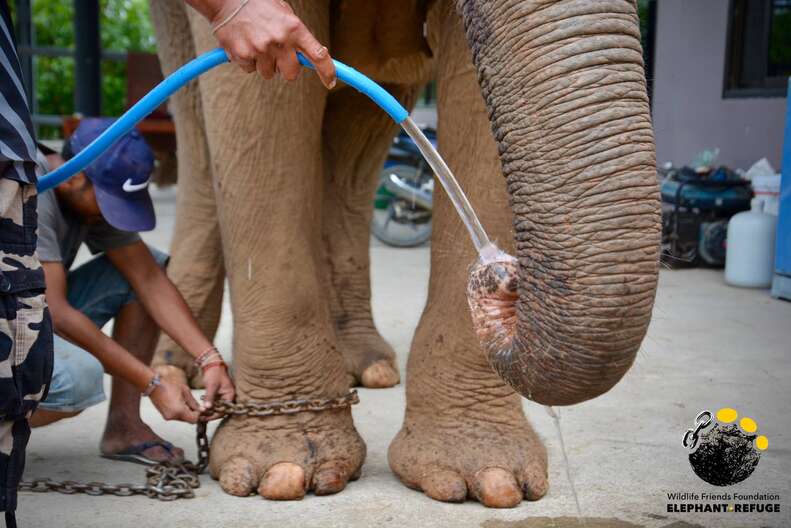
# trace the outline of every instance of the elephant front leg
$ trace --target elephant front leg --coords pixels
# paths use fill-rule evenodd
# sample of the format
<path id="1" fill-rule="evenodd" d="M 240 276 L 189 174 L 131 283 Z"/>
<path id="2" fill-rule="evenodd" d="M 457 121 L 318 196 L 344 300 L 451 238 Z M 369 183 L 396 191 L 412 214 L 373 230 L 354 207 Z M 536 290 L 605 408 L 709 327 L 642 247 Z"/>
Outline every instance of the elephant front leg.
<path id="1" fill-rule="evenodd" d="M 407 367 L 407 406 L 404 424 L 389 448 L 390 467 L 407 486 L 421 490 L 434 499 L 454 502 L 472 498 L 489 507 L 514 507 L 524 499 L 537 500 L 548 490 L 546 450 L 524 416 L 521 399 L 491 369 L 474 333 L 465 295 L 469 268 L 477 256 L 467 233 L 444 193 L 439 189 L 435 194 L 429 298 L 414 339 Z M 460 21 L 449 1 L 432 9 L 429 21 L 438 63 L 438 85 L 439 141 L 442 154 L 457 176 L 493 240 L 510 250 L 512 245 L 511 218 L 497 151 Z"/>
<path id="2" fill-rule="evenodd" d="M 288 86 L 282 80 L 265 81 L 256 75 L 245 75 L 235 66 L 222 66 L 199 79 L 215 184 L 217 204 L 234 324 L 234 353 L 233 372 L 238 402 L 280 402 L 341 397 L 349 392 L 346 374 L 329 315 L 327 292 L 320 282 L 317 264 L 321 241 L 320 208 L 323 180 L 321 129 L 327 91 L 313 73 L 303 72 L 301 78 Z M 365 446 L 354 426 L 349 408 L 259 418 L 247 416 L 230 418 L 219 428 L 212 441 L 210 471 L 226 492 L 238 495 L 259 494 L 272 500 L 299 499 L 312 489 L 317 495 L 339 492 L 359 471 L 365 457 Z M 296 13 L 323 43 L 327 41 L 329 22 L 328 1 L 307 0 L 290 2 Z M 216 45 L 205 22 L 192 19 L 198 50 L 205 50 Z"/>
<path id="3" fill-rule="evenodd" d="M 177 196 L 176 219 L 170 253 L 171 257 L 167 273 L 181 293 L 204 334 L 212 340 L 218 327 L 221 313 L 225 274 L 207 141 L 205 135 L 198 83 L 191 83 L 174 94 L 169 101 L 169 108 L 174 117 L 177 137 L 179 191 Z M 166 76 L 196 56 L 185 4 L 182 0 L 151 0 L 150 5 L 152 22 L 157 38 L 159 59 Z M 203 388 L 200 370 L 193 366 L 193 357 L 185 351 L 169 336 L 162 334 L 151 365 L 162 377 L 176 382 L 187 383 L 194 388 Z"/>
<path id="4" fill-rule="evenodd" d="M 369 249 L 372 204 L 381 169 L 394 136 L 398 128 L 386 114 L 366 97 L 354 90 L 346 88 L 333 93 L 328 98 L 324 124 L 325 184 L 323 211 L 323 240 L 326 251 L 324 279 L 330 293 L 330 307 L 340 350 L 344 358 L 350 384 L 374 388 L 390 387 L 398 383 L 400 378 L 394 350 L 380 335 L 372 319 Z M 387 87 L 397 97 L 409 107 L 413 104 L 417 86 L 399 86 Z"/>

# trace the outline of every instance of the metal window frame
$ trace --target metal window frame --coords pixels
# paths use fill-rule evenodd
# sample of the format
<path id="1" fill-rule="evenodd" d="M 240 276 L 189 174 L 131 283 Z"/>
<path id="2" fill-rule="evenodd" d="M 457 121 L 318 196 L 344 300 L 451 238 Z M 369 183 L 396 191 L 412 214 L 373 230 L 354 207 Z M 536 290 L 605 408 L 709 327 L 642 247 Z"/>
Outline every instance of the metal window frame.
<path id="1" fill-rule="evenodd" d="M 768 76 L 766 69 L 766 60 L 769 49 L 769 34 L 772 12 L 772 0 L 729 0 L 727 8 L 726 52 L 724 59 L 723 89 L 722 94 L 723 99 L 754 98 L 785 98 L 787 93 L 786 85 L 787 76 Z M 737 7 L 750 8 L 754 9 L 758 2 L 765 2 L 761 7 L 764 11 L 759 27 L 752 26 L 753 37 L 756 31 L 760 33 L 760 39 L 753 38 L 748 42 L 746 38 L 747 30 L 741 27 L 736 27 L 736 15 L 734 11 Z M 754 58 L 756 49 L 762 49 L 762 60 L 755 62 L 762 71 L 756 76 L 752 86 L 737 86 L 742 80 L 742 69 L 747 51 L 746 44 L 752 44 Z M 750 16 L 745 12 L 744 17 Z"/>
<path id="2" fill-rule="evenodd" d="M 127 55 L 125 51 L 101 49 L 99 20 L 100 14 L 99 0 L 73 0 L 74 14 L 75 48 L 35 45 L 34 27 L 32 23 L 32 0 L 16 0 L 16 22 L 17 48 L 27 97 L 29 102 L 34 125 L 46 125 L 63 126 L 64 115 L 39 114 L 35 88 L 35 57 L 69 57 L 74 59 L 75 75 L 75 112 L 87 116 L 101 116 L 101 61 L 127 62 Z"/>

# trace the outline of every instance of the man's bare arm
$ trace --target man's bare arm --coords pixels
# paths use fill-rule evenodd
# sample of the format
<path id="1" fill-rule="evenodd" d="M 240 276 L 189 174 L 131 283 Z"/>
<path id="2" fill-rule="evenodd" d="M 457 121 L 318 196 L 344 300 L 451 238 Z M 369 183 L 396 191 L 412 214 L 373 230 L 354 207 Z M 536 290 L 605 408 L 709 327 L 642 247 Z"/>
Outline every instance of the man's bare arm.
<path id="1" fill-rule="evenodd" d="M 142 392 L 147 386 L 154 374 L 153 370 L 146 366 L 104 333 L 85 315 L 71 306 L 66 295 L 67 288 L 66 273 L 61 262 L 43 262 L 47 286 L 46 297 L 50 310 L 55 332 L 60 336 L 90 352 L 100 361 L 107 372 L 131 383 Z"/>
<path id="2" fill-rule="evenodd" d="M 107 372 L 131 383 L 143 393 L 154 376 L 153 370 L 141 362 L 125 349 L 105 334 L 85 315 L 70 305 L 67 296 L 67 274 L 61 262 L 42 262 L 47 287 L 46 296 L 55 332 L 60 336 L 79 346 L 93 355 L 100 361 Z M 165 419 L 169 420 L 174 419 L 192 423 L 197 422 L 199 407 L 187 387 L 174 385 L 164 382 L 151 393 L 151 400 Z"/>
<path id="3" fill-rule="evenodd" d="M 129 282 L 147 313 L 165 333 L 171 337 L 191 355 L 197 356 L 213 345 L 200 329 L 184 299 L 156 261 L 144 242 L 139 241 L 132 244 L 108 251 L 107 255 L 111 262 Z"/>
<path id="4" fill-rule="evenodd" d="M 149 315 L 159 327 L 195 358 L 212 347 L 211 343 L 201 330 L 180 293 L 157 263 L 144 243 L 142 241 L 107 252 L 108 258 L 129 282 Z M 214 368 L 202 372 L 206 390 L 204 405 L 210 407 L 216 398 L 227 400 L 233 400 L 235 396 L 234 386 L 225 368 Z"/>

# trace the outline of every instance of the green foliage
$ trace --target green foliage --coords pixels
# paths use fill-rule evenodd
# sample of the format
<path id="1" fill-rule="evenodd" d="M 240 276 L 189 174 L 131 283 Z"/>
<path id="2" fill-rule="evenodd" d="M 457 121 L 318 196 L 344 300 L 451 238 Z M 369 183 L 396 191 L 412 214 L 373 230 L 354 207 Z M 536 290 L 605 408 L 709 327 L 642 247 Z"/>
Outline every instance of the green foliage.
<path id="1" fill-rule="evenodd" d="M 646 40 L 648 31 L 649 15 L 649 4 L 648 0 L 638 0 L 638 11 L 640 26 L 640 30 L 642 43 L 644 50 L 646 47 Z"/>
<path id="2" fill-rule="evenodd" d="M 791 74 L 791 9 L 786 8 L 782 9 L 775 8 L 773 15 L 770 32 L 769 53 L 769 74 L 778 76 Z"/>
<path id="3" fill-rule="evenodd" d="M 101 0 L 100 37 L 102 49 L 117 51 L 155 51 L 155 43 L 149 16 L 147 0 Z M 68 115 L 74 113 L 74 60 L 69 57 L 36 57 L 35 62 L 35 86 L 37 102 L 37 112 L 41 114 Z M 64 0 L 33 0 L 32 5 L 35 42 L 38 46 L 74 47 L 73 2 Z M 102 114 L 112 116 L 120 115 L 125 108 L 126 92 L 126 63 L 104 60 L 101 65 L 102 77 Z M 41 129 L 42 137 L 51 137 L 59 135 L 59 130 Z"/>
<path id="4" fill-rule="evenodd" d="M 104 0 L 100 3 L 102 8 L 101 23 L 101 44 L 104 49 L 131 51 L 143 51 L 154 52 L 156 48 L 149 16 L 148 0 Z M 126 90 L 126 67 L 124 63 L 104 61 L 102 68 L 102 108 L 105 115 L 120 115 L 125 108 Z"/>

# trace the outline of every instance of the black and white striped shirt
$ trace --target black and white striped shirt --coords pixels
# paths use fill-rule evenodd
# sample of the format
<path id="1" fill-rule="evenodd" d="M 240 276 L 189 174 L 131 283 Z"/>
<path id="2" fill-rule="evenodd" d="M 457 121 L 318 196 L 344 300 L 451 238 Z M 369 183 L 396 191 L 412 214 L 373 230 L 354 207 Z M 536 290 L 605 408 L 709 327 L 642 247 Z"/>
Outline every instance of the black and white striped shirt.
<path id="1" fill-rule="evenodd" d="M 47 392 L 53 365 L 53 330 L 44 295 L 45 281 L 43 269 L 36 255 L 37 201 L 36 191 L 37 165 L 31 118 L 21 79 L 21 70 L 15 47 L 7 0 L 0 0 L 0 476 L 0 511 L 5 511 L 6 526 L 15 526 L 13 510 L 17 507 L 17 488 L 23 472 L 26 446 L 31 432 L 27 420 Z"/>
<path id="2" fill-rule="evenodd" d="M 39 168 L 30 113 L 21 79 L 21 69 L 17 55 L 7 0 L 0 0 L 0 297 L 45 287 L 43 270 L 36 254 L 37 238 L 37 205 L 36 186 Z M 0 314 L 0 331 L 4 321 Z M 2 354 L 0 349 L 0 364 L 2 364 Z"/>
<path id="3" fill-rule="evenodd" d="M 40 173 L 38 165 L 30 111 L 22 82 L 21 69 L 16 50 L 12 29 L 12 24 L 6 0 L 0 0 L 0 177 L 14 180 L 24 183 L 35 184 Z"/>

